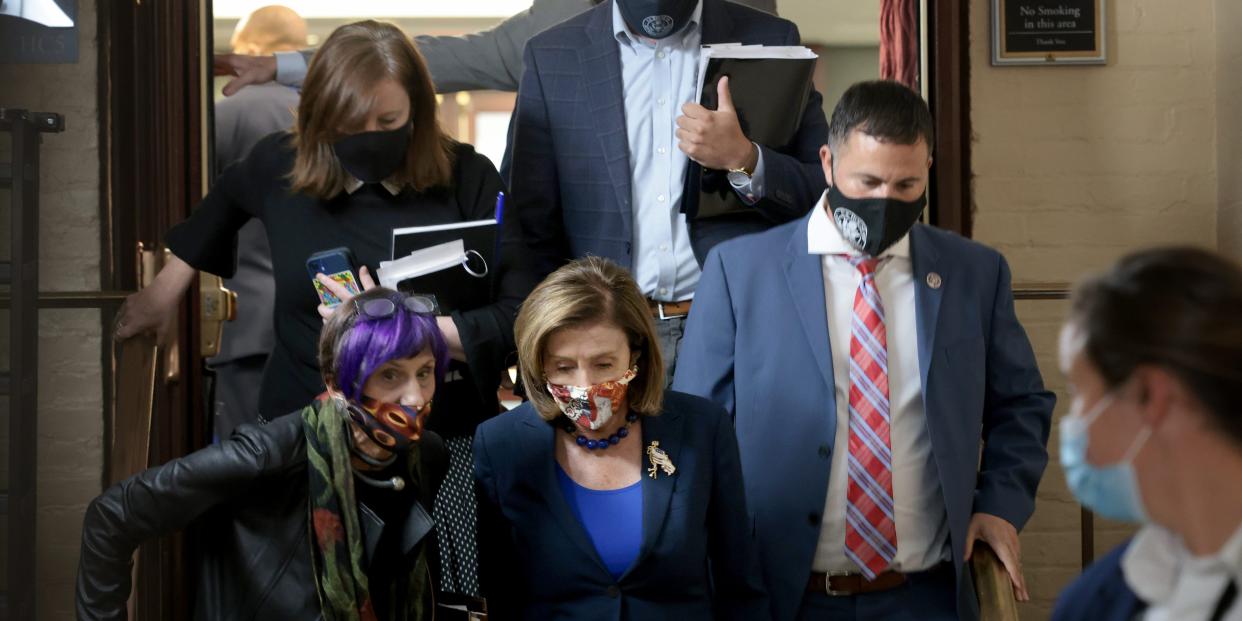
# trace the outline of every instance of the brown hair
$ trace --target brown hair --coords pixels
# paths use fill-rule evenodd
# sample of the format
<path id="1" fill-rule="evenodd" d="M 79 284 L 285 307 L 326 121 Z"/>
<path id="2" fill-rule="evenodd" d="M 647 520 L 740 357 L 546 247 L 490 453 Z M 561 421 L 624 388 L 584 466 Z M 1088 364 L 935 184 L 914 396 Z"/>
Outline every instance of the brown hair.
<path id="1" fill-rule="evenodd" d="M 334 155 L 332 144 L 346 134 L 347 129 L 361 126 L 372 103 L 368 94 L 382 79 L 392 79 L 402 85 L 409 96 L 412 133 L 403 168 L 396 173 L 399 182 L 421 192 L 433 187 L 450 185 L 452 177 L 454 141 L 442 132 L 437 121 L 437 106 L 433 83 L 425 62 L 408 37 L 394 25 L 373 21 L 363 21 L 336 28 L 314 56 L 304 82 L 294 128 L 295 162 L 289 177 L 292 190 L 327 200 L 343 191 L 348 176 Z"/>
<path id="2" fill-rule="evenodd" d="M 544 369 L 546 343 L 552 334 L 561 329 L 588 325 L 602 321 L 613 323 L 627 335 L 631 351 L 637 355 L 638 376 L 630 382 L 627 394 L 628 407 L 638 414 L 657 415 L 662 410 L 664 366 L 647 302 L 629 272 L 609 260 L 597 257 L 588 257 L 568 263 L 548 276 L 523 303 L 515 324 L 515 333 L 521 372 L 528 396 L 539 414 L 550 421 L 561 413 L 547 390 Z"/>
<path id="3" fill-rule="evenodd" d="M 1080 283 L 1073 296 L 1070 322 L 1080 328 L 1086 339 L 1084 353 L 1111 389 L 1123 384 L 1141 364 L 1162 367 L 1183 381 L 1203 404 L 1214 424 L 1238 445 L 1242 445 L 1242 313 L 1242 271 L 1237 264 L 1208 251 L 1187 247 L 1171 247 L 1143 251 L 1126 256 L 1108 272 Z"/>

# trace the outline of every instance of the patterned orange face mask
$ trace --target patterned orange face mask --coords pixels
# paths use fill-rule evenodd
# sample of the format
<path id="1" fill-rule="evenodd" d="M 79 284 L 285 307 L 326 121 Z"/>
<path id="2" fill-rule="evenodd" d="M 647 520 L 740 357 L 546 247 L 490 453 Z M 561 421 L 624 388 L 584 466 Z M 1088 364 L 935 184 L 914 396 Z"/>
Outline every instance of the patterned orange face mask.
<path id="1" fill-rule="evenodd" d="M 563 414 L 583 430 L 597 430 L 605 426 L 612 416 L 623 405 L 629 383 L 637 376 L 637 366 L 627 370 L 619 379 L 589 386 L 575 386 L 547 383 L 547 389 Z"/>
<path id="2" fill-rule="evenodd" d="M 355 423 L 359 424 L 370 439 L 383 448 L 395 452 L 405 451 L 420 438 L 426 416 L 431 410 L 431 402 L 427 403 L 419 409 L 388 402 L 381 402 L 365 396 L 361 402 L 349 402 L 347 408 L 349 416 Z"/>

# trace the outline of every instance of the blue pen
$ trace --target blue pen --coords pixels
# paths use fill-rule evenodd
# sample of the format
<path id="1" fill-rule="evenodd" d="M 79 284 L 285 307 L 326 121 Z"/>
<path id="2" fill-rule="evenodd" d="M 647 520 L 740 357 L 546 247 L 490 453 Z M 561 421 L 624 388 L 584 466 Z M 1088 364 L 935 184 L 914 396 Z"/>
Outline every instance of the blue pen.
<path id="1" fill-rule="evenodd" d="M 497 194 L 495 211 L 496 229 L 496 239 L 494 251 L 494 256 L 500 257 L 501 235 L 501 226 L 503 217 L 505 193 L 502 191 Z"/>

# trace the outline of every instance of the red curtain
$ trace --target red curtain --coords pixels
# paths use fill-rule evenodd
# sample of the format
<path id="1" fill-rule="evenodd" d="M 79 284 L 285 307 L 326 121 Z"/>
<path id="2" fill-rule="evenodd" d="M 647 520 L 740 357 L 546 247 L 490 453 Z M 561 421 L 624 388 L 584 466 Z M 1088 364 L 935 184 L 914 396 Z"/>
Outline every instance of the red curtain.
<path id="1" fill-rule="evenodd" d="M 882 78 L 898 81 L 918 91 L 918 72 L 919 54 L 918 41 L 917 0 L 882 0 L 880 16 L 880 70 Z"/>

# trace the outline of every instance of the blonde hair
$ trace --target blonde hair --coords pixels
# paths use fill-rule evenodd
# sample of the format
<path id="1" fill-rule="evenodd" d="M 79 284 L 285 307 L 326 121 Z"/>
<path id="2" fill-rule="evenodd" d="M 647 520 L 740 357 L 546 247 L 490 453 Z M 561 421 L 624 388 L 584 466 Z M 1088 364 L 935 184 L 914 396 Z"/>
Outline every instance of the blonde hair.
<path id="1" fill-rule="evenodd" d="M 276 52 L 301 50 L 307 46 L 307 24 L 301 16 L 290 8 L 280 5 L 268 5 L 255 10 L 242 18 L 236 26 L 230 44 L 234 52 L 241 54 L 268 55 Z"/>
<path id="2" fill-rule="evenodd" d="M 401 85 L 409 96 L 412 134 L 403 167 L 396 174 L 397 181 L 419 192 L 451 184 L 455 141 L 442 132 L 437 120 L 437 105 L 431 76 L 423 59 L 408 37 L 394 25 L 369 20 L 345 25 L 336 29 L 314 56 L 304 82 L 294 127 L 295 163 L 289 176 L 292 190 L 327 200 L 344 190 L 348 176 L 334 154 L 332 143 L 345 136 L 342 129 L 361 126 L 372 103 L 369 93 L 384 79 L 392 79 Z"/>
<path id="3" fill-rule="evenodd" d="M 629 383 L 626 402 L 632 411 L 645 415 L 658 415 L 662 408 L 664 387 L 664 367 L 650 311 L 645 299 L 629 272 L 609 260 L 597 257 L 587 257 L 572 262 L 555 271 L 536 287 L 522 305 L 515 324 L 515 332 L 521 373 L 527 394 L 537 412 L 545 419 L 551 420 L 560 415 L 559 409 L 547 390 L 544 369 L 546 346 L 551 335 L 561 329 L 590 325 L 602 321 L 614 324 L 626 334 L 632 353 L 636 354 L 637 377 Z"/>

